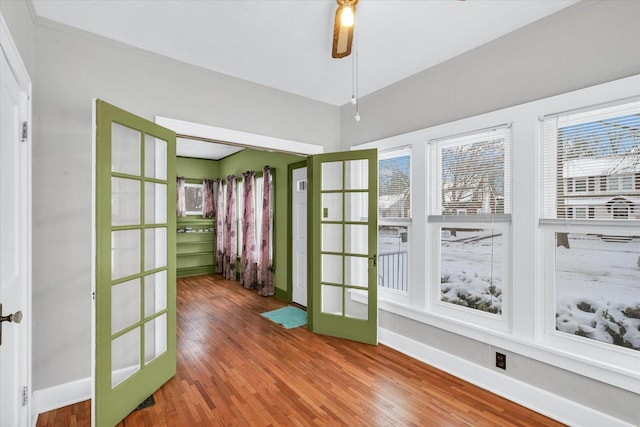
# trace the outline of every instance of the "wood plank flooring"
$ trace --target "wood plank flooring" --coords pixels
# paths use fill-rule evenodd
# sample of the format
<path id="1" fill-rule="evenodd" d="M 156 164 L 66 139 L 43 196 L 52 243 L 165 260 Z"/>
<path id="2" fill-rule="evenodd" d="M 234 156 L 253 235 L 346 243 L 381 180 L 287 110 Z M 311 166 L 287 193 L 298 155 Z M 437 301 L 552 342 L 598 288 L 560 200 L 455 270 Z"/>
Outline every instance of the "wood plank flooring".
<path id="1" fill-rule="evenodd" d="M 215 275 L 178 279 L 178 350 L 177 375 L 154 394 L 156 405 L 132 413 L 118 426 L 376 426 L 557 426 L 561 424 L 413 359 L 383 345 L 376 347 L 313 334 L 303 327 L 288 330 L 263 318 L 259 314 L 287 305 L 274 298 L 264 298 L 244 289 L 236 282 L 226 281 Z M 89 426 L 90 406 L 88 401 L 40 415 L 37 427 Z"/>

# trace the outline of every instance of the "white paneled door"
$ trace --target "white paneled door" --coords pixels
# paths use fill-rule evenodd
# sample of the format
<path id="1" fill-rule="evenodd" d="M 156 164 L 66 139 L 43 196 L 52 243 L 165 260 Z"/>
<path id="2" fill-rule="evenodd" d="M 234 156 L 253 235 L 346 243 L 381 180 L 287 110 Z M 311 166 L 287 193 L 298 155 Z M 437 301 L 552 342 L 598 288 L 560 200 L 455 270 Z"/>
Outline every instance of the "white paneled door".
<path id="1" fill-rule="evenodd" d="M 31 253 L 30 245 L 31 225 L 31 155 L 29 129 L 31 83 L 3 19 L 0 14 L 0 197 L 0 303 L 2 319 L 0 327 L 0 426 L 29 426 L 30 402 L 30 367 L 31 363 L 30 336 Z"/>

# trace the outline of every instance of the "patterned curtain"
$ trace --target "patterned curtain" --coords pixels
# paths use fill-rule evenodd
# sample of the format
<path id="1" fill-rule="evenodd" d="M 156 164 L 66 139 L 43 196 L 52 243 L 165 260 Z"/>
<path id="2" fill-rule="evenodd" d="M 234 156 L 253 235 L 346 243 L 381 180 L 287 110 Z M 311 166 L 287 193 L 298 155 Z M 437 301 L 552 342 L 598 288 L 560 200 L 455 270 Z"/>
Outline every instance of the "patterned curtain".
<path id="1" fill-rule="evenodd" d="M 255 288 L 257 283 L 257 267 L 255 233 L 254 183 L 255 171 L 248 171 L 243 174 L 243 193 L 242 197 L 243 203 L 242 228 L 243 233 L 242 238 L 241 273 L 241 282 L 244 288 L 249 289 Z"/>
<path id="2" fill-rule="evenodd" d="M 224 220 L 223 185 L 221 179 L 215 179 L 216 187 L 216 203 L 215 207 L 216 211 L 215 215 L 216 221 L 216 225 L 215 229 L 216 235 L 216 257 L 215 272 L 221 274 L 223 271 L 223 260 L 224 238 L 223 240 L 224 232 Z"/>
<path id="3" fill-rule="evenodd" d="M 186 211 L 185 188 L 185 177 L 176 177 L 176 217 L 186 217 Z"/>
<path id="4" fill-rule="evenodd" d="M 223 278 L 230 280 L 236 280 L 237 248 L 237 230 L 236 207 L 236 190 L 235 175 L 227 176 L 226 188 L 227 192 L 226 197 L 226 210 L 224 228 L 224 249 Z"/>
<path id="5" fill-rule="evenodd" d="M 273 268 L 271 256 L 271 234 L 270 230 L 272 222 L 271 197 L 271 167 L 265 166 L 263 170 L 263 184 L 262 211 L 261 236 L 259 261 L 258 268 L 258 287 L 260 295 L 265 296 L 270 296 L 274 294 L 273 273 Z"/>
<path id="6" fill-rule="evenodd" d="M 214 208 L 214 196 L 213 187 L 214 181 L 209 179 L 203 179 L 203 195 L 202 214 L 203 218 L 213 218 L 215 213 Z"/>

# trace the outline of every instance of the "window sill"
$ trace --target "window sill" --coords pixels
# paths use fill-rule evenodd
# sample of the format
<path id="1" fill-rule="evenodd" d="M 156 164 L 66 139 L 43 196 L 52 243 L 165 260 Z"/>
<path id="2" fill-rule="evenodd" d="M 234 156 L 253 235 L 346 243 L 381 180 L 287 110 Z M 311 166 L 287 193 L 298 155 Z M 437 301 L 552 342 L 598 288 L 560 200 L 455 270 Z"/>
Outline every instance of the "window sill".
<path id="1" fill-rule="evenodd" d="M 536 343 L 531 339 L 518 338 L 508 334 L 493 331 L 470 324 L 458 321 L 442 316 L 430 313 L 389 300 L 379 299 L 378 304 L 378 309 L 402 316 L 458 335 L 510 351 L 584 376 L 636 393 L 640 393 L 640 370 L 626 369 L 554 348 L 542 343 Z M 352 294 L 352 299 L 357 299 L 357 295 Z"/>

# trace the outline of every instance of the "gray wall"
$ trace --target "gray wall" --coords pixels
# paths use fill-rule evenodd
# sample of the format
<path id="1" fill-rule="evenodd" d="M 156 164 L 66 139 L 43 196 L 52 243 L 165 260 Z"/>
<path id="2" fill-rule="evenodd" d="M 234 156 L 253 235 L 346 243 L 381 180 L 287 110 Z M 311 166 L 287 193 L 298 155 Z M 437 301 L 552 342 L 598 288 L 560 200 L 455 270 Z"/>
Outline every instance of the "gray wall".
<path id="1" fill-rule="evenodd" d="M 336 148 L 339 144 L 339 108 L 184 64 L 93 36 L 57 26 L 32 24 L 26 3 L 1 1 L 2 10 L 25 58 L 34 57 L 29 71 L 34 84 L 33 191 L 33 386 L 35 390 L 90 377 L 91 321 L 91 189 L 92 98 L 99 98 L 151 120 L 158 115 Z"/>
<path id="2" fill-rule="evenodd" d="M 341 138 L 344 149 L 352 145 L 429 127 L 629 76 L 640 72 L 640 1 L 631 0 L 625 1 L 604 0 L 599 2 L 584 1 L 450 60 L 408 78 L 361 99 L 359 107 L 361 122 L 353 121 L 354 107 L 347 104 L 341 108 Z M 446 43 L 446 40 L 434 40 L 433 43 Z"/>
<path id="3" fill-rule="evenodd" d="M 353 145 L 413 131 L 633 75 L 640 74 L 640 1 L 581 2 L 567 9 L 363 98 L 360 103 L 361 122 L 353 121 L 354 107 L 348 104 L 341 108 L 341 130 L 343 150 Z M 509 370 L 499 372 L 619 418 L 640 426 L 639 395 L 537 361 L 508 351 Z M 487 344 L 438 329 L 392 313 L 380 311 L 380 327 L 384 328 L 486 367 L 494 368 L 494 348 Z"/>

